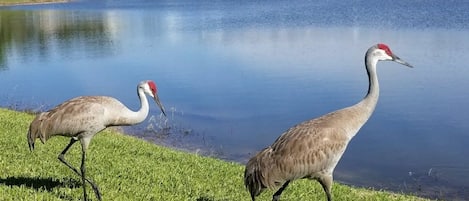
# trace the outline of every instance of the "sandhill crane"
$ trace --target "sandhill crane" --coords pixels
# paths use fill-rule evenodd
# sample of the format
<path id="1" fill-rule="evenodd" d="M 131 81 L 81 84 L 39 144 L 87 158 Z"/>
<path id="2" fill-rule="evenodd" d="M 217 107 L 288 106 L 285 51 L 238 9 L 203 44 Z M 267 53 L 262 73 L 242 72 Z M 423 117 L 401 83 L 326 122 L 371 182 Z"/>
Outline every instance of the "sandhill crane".
<path id="1" fill-rule="evenodd" d="M 81 177 L 82 180 L 84 200 L 87 200 L 86 187 L 86 181 L 91 185 L 98 200 L 101 200 L 101 194 L 96 184 L 92 180 L 85 178 L 85 169 L 86 151 L 93 136 L 108 127 L 113 126 L 133 125 L 144 121 L 149 112 L 149 104 L 145 93 L 153 98 L 165 116 L 166 116 L 164 108 L 160 102 L 157 93 L 157 86 L 153 81 L 147 80 L 139 83 L 137 87 L 138 96 L 140 100 L 141 108 L 136 112 L 129 109 L 119 101 L 114 98 L 105 96 L 83 96 L 74 98 L 67 101 L 46 112 L 38 114 L 35 119 L 31 122 L 27 136 L 30 150 L 33 151 L 36 138 L 40 138 L 42 144 L 51 137 L 59 135 L 71 138 L 70 142 L 58 156 L 59 160 Z M 79 140 L 82 147 L 82 154 L 81 167 L 79 171 L 65 160 L 64 156 L 70 147 Z"/>
<path id="2" fill-rule="evenodd" d="M 368 49 L 365 56 L 365 64 L 369 79 L 369 86 L 367 94 L 361 101 L 356 104 L 301 123 L 285 131 L 271 146 L 267 147 L 258 153 L 248 161 L 245 170 L 244 181 L 253 201 L 266 188 L 274 189 L 280 187 L 274 194 L 272 200 L 278 201 L 282 192 L 292 180 L 305 178 L 315 180 L 321 184 L 325 192 L 328 201 L 332 200 L 331 193 L 331 189 L 333 181 L 333 171 L 344 152 L 349 142 L 370 117 L 374 110 L 378 100 L 379 92 L 378 78 L 376 72 L 376 66 L 378 61 L 394 61 L 409 67 L 413 67 L 392 53 L 388 46 L 384 44 L 377 44 Z"/>

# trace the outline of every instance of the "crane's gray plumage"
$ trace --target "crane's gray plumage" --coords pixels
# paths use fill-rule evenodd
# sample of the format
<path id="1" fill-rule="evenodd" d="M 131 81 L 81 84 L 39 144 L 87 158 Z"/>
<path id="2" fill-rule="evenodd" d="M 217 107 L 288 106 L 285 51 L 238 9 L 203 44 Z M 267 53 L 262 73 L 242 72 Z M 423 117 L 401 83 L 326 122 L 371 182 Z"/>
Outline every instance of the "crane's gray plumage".
<path id="1" fill-rule="evenodd" d="M 149 105 L 145 94 L 152 97 L 160 108 L 164 115 L 166 115 L 163 107 L 158 98 L 156 85 L 153 81 L 149 80 L 140 82 L 137 88 L 138 96 L 142 107 L 136 112 L 129 109 L 119 101 L 114 98 L 105 96 L 83 96 L 74 98 L 65 102 L 46 112 L 38 114 L 35 119 L 31 122 L 27 136 L 30 150 L 34 150 L 35 141 L 38 137 L 43 144 L 51 137 L 56 135 L 70 137 L 71 141 L 59 155 L 59 160 L 69 167 L 82 178 L 84 194 L 84 200 L 87 200 L 85 183 L 90 183 L 98 200 L 101 200 L 101 195 L 97 186 L 89 179 L 85 178 L 85 153 L 93 136 L 108 127 L 113 126 L 133 125 L 142 122 L 147 116 L 149 112 Z M 81 170 L 79 171 L 65 160 L 64 155 L 68 150 L 76 141 L 80 141 L 82 148 L 82 157 Z"/>
<path id="2" fill-rule="evenodd" d="M 285 132 L 270 146 L 264 149 L 250 159 L 246 165 L 244 181 L 253 201 L 266 188 L 279 188 L 273 196 L 274 201 L 279 200 L 282 192 L 292 180 L 305 178 L 317 180 L 322 186 L 326 194 L 327 200 L 332 201 L 331 190 L 333 179 L 333 171 L 346 149 L 349 142 L 370 117 L 374 110 L 378 100 L 379 94 L 379 86 L 376 71 L 376 65 L 379 60 L 387 60 L 394 61 L 407 66 L 412 67 L 411 65 L 405 62 L 391 52 L 391 51 L 385 44 L 378 44 L 369 48 L 365 57 L 365 64 L 369 79 L 369 85 L 368 92 L 363 100 L 352 106 L 335 111 L 314 119 L 303 122 L 289 129 Z"/>

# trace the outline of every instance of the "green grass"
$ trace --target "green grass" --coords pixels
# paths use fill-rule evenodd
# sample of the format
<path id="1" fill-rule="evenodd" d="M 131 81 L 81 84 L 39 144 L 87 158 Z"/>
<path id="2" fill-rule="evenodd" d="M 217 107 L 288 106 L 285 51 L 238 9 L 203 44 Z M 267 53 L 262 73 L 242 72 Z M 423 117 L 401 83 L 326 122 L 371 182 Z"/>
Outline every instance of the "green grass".
<path id="1" fill-rule="evenodd" d="M 97 135 L 92 141 L 87 156 L 87 176 L 93 179 L 99 186 L 104 200 L 176 200 L 180 201 L 191 200 L 198 201 L 227 200 L 250 200 L 249 195 L 243 185 L 243 166 L 239 164 L 179 151 L 156 145 L 140 139 L 107 130 Z M 37 139 L 35 151 L 30 152 L 27 143 L 26 134 L 32 115 L 0 108 L 0 187 L 0 200 L 82 200 L 82 191 L 80 179 L 70 170 L 57 159 L 57 155 L 64 147 L 70 139 L 63 137 L 55 137 L 43 144 Z M 336 183 L 333 187 L 333 198 L 338 201 L 349 200 L 426 200 L 420 198 L 380 191 L 374 191 L 366 189 L 354 188 Z M 318 183 L 305 180 L 299 180 L 292 183 L 283 193 L 282 200 L 325 200 L 325 195 Z M 65 157 L 78 167 L 80 159 L 80 146 L 76 143 Z M 258 200 L 270 200 L 273 192 L 269 190 L 261 195 Z M 88 197 L 95 199 L 93 192 L 88 185 Z"/>

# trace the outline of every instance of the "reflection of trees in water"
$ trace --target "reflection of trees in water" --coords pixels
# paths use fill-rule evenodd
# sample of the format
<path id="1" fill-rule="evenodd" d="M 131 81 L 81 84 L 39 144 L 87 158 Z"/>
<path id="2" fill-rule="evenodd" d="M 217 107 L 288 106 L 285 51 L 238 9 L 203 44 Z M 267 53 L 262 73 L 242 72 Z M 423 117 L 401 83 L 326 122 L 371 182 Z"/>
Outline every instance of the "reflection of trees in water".
<path id="1" fill-rule="evenodd" d="M 8 56 L 14 53 L 24 60 L 30 60 L 32 56 L 41 59 L 47 59 L 54 53 L 61 57 L 73 57 L 76 52 L 83 53 L 87 57 L 102 57 L 113 53 L 112 40 L 105 13 L 101 12 L 69 11 L 56 11 L 52 10 L 32 11 L 6 11 L 4 10 L 0 12 L 0 70 L 4 70 L 8 69 Z"/>

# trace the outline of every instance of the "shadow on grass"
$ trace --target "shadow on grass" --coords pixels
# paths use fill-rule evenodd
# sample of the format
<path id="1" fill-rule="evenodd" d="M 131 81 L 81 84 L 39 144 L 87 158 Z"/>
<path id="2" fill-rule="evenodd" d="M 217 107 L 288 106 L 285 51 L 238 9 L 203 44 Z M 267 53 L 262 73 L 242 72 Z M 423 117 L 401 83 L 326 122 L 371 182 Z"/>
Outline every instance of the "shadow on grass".
<path id="1" fill-rule="evenodd" d="M 58 187 L 75 188 L 81 187 L 81 182 L 77 181 L 78 180 L 64 178 L 59 180 L 50 178 L 41 178 L 35 177 L 37 178 L 23 177 L 8 177 L 6 178 L 0 178 L 0 185 L 15 186 L 24 186 L 32 188 L 37 190 L 42 189 L 47 190 L 45 191 L 50 191 L 54 188 Z"/>
<path id="2" fill-rule="evenodd" d="M 214 201 L 214 199 L 210 198 L 208 198 L 203 196 L 198 198 L 197 197 L 196 201 Z"/>

